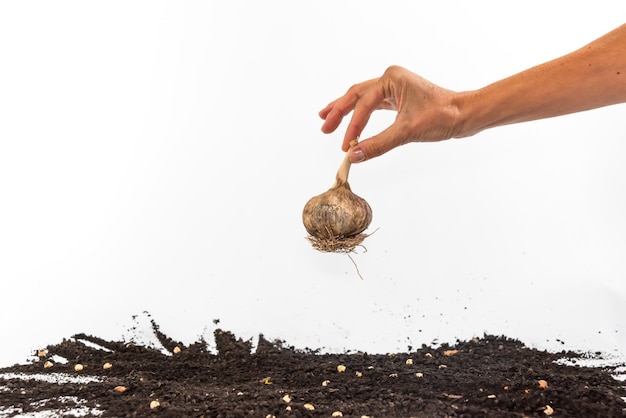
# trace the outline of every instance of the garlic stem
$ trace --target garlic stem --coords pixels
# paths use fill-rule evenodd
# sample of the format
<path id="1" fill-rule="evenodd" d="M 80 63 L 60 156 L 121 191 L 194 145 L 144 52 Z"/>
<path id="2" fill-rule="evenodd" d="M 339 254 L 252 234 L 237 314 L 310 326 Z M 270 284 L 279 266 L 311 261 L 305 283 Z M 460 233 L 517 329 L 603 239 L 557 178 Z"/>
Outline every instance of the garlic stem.
<path id="1" fill-rule="evenodd" d="M 353 148 L 358 142 L 358 138 L 350 142 L 350 147 L 344 158 L 343 162 L 340 166 L 336 175 L 336 181 L 334 187 L 335 188 L 347 183 L 348 183 L 348 176 L 351 164 L 349 160 L 349 150 Z"/>

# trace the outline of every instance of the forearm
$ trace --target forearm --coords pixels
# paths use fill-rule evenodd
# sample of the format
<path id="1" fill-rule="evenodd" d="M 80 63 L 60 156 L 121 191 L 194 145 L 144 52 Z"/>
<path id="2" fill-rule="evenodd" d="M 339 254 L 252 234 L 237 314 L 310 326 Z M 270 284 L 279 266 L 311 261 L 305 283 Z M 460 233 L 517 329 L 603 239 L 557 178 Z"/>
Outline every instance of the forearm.
<path id="1" fill-rule="evenodd" d="M 626 24 L 580 49 L 562 57 L 537 66 L 477 90 L 460 94 L 456 105 L 459 110 L 460 120 L 456 137 L 468 136 L 489 128 L 509 124 L 557 116 L 619 103 L 626 102 Z"/>

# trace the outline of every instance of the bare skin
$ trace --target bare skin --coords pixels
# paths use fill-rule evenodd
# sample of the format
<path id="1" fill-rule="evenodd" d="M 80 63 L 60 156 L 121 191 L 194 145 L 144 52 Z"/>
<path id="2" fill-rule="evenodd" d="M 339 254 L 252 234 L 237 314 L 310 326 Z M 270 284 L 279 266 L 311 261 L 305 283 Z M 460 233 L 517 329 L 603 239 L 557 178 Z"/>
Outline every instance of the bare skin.
<path id="1" fill-rule="evenodd" d="M 381 109 L 394 110 L 398 113 L 393 124 L 378 134 L 362 141 L 349 150 L 349 161 L 356 163 L 377 157 L 398 146 L 412 142 L 430 142 L 471 136 L 486 129 L 504 125 L 558 116 L 626 102 L 626 25 L 622 25 L 578 50 L 473 91 L 456 92 L 442 88 L 399 66 L 390 66 L 380 78 L 373 79 L 354 85 L 341 97 L 328 104 L 319 114 L 325 121 L 322 127 L 323 133 L 330 133 L 336 130 L 344 118 L 352 111 L 352 116 L 345 132 L 342 149 L 347 152 L 352 140 L 360 136 L 373 112 Z"/>

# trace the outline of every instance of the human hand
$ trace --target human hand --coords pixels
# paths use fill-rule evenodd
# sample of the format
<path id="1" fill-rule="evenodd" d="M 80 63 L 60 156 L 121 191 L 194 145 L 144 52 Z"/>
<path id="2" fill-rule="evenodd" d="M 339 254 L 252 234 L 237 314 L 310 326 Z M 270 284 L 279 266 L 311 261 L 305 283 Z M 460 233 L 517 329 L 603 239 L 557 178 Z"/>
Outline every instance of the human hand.
<path id="1" fill-rule="evenodd" d="M 411 142 L 428 142 L 444 140 L 458 135 L 459 111 L 455 103 L 458 93 L 444 89 L 399 66 L 390 66 L 380 78 L 370 80 L 354 85 L 341 97 L 328 104 L 318 115 L 325 120 L 321 132 L 330 133 L 336 130 L 345 116 L 353 112 L 343 139 L 342 149 L 349 152 L 349 158 L 352 163 L 364 161 L 381 155 L 398 146 Z M 350 149 L 350 142 L 359 137 L 367 124 L 372 113 L 379 109 L 394 110 L 398 113 L 393 124 L 378 134 L 364 140 Z"/>

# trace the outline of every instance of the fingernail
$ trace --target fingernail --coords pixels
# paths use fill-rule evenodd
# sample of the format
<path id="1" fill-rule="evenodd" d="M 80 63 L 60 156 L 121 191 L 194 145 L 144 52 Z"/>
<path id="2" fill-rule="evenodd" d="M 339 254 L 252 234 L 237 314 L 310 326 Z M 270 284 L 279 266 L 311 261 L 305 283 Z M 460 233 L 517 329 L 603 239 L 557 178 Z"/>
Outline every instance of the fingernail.
<path id="1" fill-rule="evenodd" d="M 350 152 L 349 159 L 351 163 L 357 163 L 361 162 L 365 160 L 365 155 L 362 149 L 357 149 L 355 150 L 351 150 Z"/>

